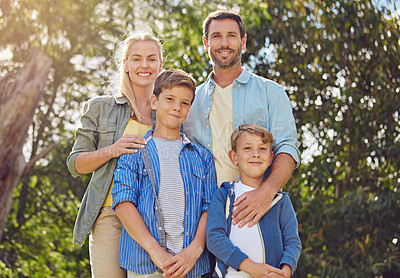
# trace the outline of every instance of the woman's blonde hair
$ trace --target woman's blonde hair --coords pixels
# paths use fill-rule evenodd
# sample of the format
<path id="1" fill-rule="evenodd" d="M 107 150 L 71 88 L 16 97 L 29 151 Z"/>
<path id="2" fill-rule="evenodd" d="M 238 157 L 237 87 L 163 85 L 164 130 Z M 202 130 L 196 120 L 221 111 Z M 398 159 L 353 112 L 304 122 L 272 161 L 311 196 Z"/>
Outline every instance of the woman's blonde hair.
<path id="1" fill-rule="evenodd" d="M 130 106 L 131 110 L 131 116 L 132 118 L 136 117 L 140 121 L 143 117 L 139 112 L 136 105 L 136 101 L 131 82 L 129 75 L 129 72 L 125 72 L 124 67 L 124 60 L 128 59 L 128 51 L 131 46 L 132 45 L 137 42 L 144 41 L 148 41 L 153 42 L 156 44 L 159 51 L 159 57 L 161 62 L 163 59 L 163 51 L 162 46 L 160 42 L 157 38 L 152 35 L 148 33 L 136 33 L 127 37 L 120 45 L 121 49 L 121 55 L 119 63 L 119 69 L 120 73 L 119 75 L 120 91 L 127 101 Z"/>

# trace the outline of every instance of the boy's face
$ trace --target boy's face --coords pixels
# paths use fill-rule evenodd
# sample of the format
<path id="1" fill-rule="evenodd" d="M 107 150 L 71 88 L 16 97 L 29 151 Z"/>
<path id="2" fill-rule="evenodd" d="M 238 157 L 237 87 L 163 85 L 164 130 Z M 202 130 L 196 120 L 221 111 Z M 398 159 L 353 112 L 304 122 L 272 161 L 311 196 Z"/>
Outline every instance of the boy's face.
<path id="1" fill-rule="evenodd" d="M 183 86 L 176 86 L 169 89 L 163 89 L 159 95 L 158 98 L 154 95 L 151 96 L 151 106 L 153 110 L 156 110 L 156 123 L 159 127 L 164 128 L 168 128 L 173 129 L 180 128 L 181 124 L 185 121 L 189 111 L 193 97 L 193 91 L 187 87 Z"/>
<path id="2" fill-rule="evenodd" d="M 261 136 L 247 132 L 243 132 L 239 137 L 237 143 L 237 148 L 236 152 L 232 150 L 228 153 L 233 164 L 237 165 L 239 169 L 241 178 L 262 179 L 265 171 L 269 167 L 272 162 L 273 157 L 273 153 L 271 149 L 271 144 L 266 144 L 262 142 Z"/>

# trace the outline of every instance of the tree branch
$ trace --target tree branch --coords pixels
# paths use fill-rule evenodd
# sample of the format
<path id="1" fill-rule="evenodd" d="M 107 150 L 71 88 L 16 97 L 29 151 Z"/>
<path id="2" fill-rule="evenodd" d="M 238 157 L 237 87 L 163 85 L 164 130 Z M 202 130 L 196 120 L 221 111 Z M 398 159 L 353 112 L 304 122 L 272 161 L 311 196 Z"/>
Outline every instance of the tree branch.
<path id="1" fill-rule="evenodd" d="M 59 143 L 54 143 L 51 145 L 39 154 L 34 156 L 31 160 L 27 163 L 23 173 L 23 175 L 25 175 L 30 172 L 35 165 L 38 160 L 47 156 L 48 154 L 59 146 Z"/>

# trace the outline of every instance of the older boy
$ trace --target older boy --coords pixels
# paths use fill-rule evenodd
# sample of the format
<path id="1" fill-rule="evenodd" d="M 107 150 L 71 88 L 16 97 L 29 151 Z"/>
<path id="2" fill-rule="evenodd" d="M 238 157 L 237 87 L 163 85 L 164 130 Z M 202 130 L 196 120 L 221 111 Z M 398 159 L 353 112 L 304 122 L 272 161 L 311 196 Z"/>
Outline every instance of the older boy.
<path id="1" fill-rule="evenodd" d="M 262 185 L 265 171 L 272 162 L 273 156 L 271 149 L 273 138 L 269 131 L 258 125 L 249 124 L 240 126 L 234 131 L 231 137 L 231 149 L 229 153 L 230 159 L 234 165 L 238 166 L 240 175 L 240 181 L 236 183 L 232 182 L 224 182 L 214 195 L 209 208 L 207 223 L 207 247 L 217 258 L 215 277 L 290 277 L 295 269 L 300 255 L 301 247 L 296 217 L 293 207 L 287 194 L 280 192 L 275 196 L 269 210 L 256 225 L 251 227 L 247 226 L 240 228 L 236 225 L 232 225 L 233 202 L 244 193 L 257 189 Z"/>
<path id="2" fill-rule="evenodd" d="M 112 192 L 113 206 L 124 227 L 122 231 L 120 242 L 120 256 L 119 261 L 120 267 L 128 270 L 128 277 L 168 277 L 197 277 L 210 271 L 208 256 L 208 252 L 205 248 L 205 235 L 207 211 L 213 192 L 217 189 L 215 171 L 212 155 L 204 148 L 190 142 L 184 134 L 180 133 L 180 126 L 186 118 L 194 98 L 195 90 L 195 81 L 190 75 L 181 70 L 171 69 L 160 74 L 155 83 L 154 93 L 151 97 L 151 103 L 152 109 L 156 110 L 156 122 L 155 129 L 150 131 L 145 135 L 147 155 L 143 152 L 121 155 L 115 173 L 114 186 Z M 154 174 L 154 183 L 150 180 Z"/>

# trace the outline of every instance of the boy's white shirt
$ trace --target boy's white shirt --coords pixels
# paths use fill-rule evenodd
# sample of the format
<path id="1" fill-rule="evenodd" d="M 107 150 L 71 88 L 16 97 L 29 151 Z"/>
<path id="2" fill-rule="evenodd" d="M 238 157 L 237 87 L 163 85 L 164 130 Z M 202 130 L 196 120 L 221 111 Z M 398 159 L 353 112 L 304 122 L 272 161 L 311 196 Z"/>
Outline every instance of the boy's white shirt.
<path id="1" fill-rule="evenodd" d="M 162 138 L 152 137 L 156 146 L 159 159 L 159 166 L 160 180 L 158 196 L 159 202 L 161 208 L 167 246 L 171 250 L 175 253 L 179 253 L 182 249 L 183 244 L 184 222 L 185 201 L 184 186 L 180 171 L 179 159 L 179 155 L 182 145 L 182 139 L 172 141 Z"/>
<path id="2" fill-rule="evenodd" d="M 256 225 L 250 228 L 247 225 L 241 228 L 238 227 L 238 225 L 231 225 L 231 232 L 229 237 L 231 241 L 235 246 L 239 247 L 241 251 L 247 255 L 251 260 L 257 263 L 265 263 L 264 253 L 264 248 L 263 239 L 259 228 L 259 224 Z M 243 193 L 251 191 L 255 189 L 255 188 L 245 185 L 240 181 L 233 185 L 232 189 L 235 194 L 235 202 Z M 237 271 L 229 266 L 225 277 L 231 278 L 240 277 L 252 277 L 246 273 L 242 271 Z M 283 193 L 278 193 L 274 199 L 271 204 L 271 209 L 283 197 Z M 228 193 L 228 196 L 226 206 L 226 216 L 229 217 L 230 198 Z"/>

